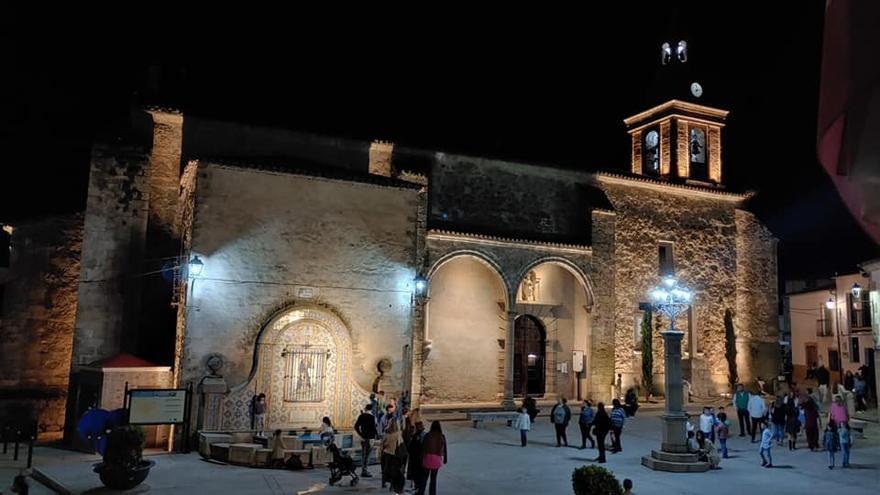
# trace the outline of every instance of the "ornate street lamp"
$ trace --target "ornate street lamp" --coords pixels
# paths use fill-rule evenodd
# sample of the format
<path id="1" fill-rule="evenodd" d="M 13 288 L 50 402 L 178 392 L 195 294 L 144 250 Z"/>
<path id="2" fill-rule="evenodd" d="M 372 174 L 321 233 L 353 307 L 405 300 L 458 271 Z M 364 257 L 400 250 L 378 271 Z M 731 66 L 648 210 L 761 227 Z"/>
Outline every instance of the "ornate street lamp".
<path id="1" fill-rule="evenodd" d="M 651 456 L 642 457 L 642 464 L 652 469 L 667 471 L 701 472 L 709 469 L 708 463 L 699 462 L 694 454 L 688 452 L 686 426 L 687 417 L 683 409 L 683 387 L 681 353 L 681 348 L 684 332 L 676 329 L 676 319 L 691 305 L 692 295 L 690 290 L 681 285 L 675 277 L 665 276 L 661 285 L 653 289 L 650 294 L 655 311 L 666 316 L 670 322 L 668 330 L 660 332 L 664 340 L 665 356 L 665 409 L 661 417 L 662 425 L 662 439 L 660 451 L 653 450 Z"/>
<path id="2" fill-rule="evenodd" d="M 197 277 L 201 275 L 204 265 L 204 264 L 197 255 L 194 255 L 192 259 L 189 262 L 189 275 L 193 277 Z"/>

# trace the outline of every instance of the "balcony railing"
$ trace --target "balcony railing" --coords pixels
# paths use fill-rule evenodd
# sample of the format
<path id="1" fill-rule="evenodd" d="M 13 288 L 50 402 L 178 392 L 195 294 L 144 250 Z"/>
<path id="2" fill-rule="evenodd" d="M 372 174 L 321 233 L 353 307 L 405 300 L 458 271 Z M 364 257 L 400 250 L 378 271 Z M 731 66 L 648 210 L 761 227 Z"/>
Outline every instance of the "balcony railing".
<path id="1" fill-rule="evenodd" d="M 822 319 L 817 319 L 816 322 L 816 333 L 818 337 L 829 337 L 833 335 L 832 329 L 832 325 L 830 320 Z"/>
<path id="2" fill-rule="evenodd" d="M 850 314 L 850 327 L 853 332 L 866 331 L 870 331 L 871 327 L 871 305 L 869 301 L 862 300 L 853 305 Z"/>

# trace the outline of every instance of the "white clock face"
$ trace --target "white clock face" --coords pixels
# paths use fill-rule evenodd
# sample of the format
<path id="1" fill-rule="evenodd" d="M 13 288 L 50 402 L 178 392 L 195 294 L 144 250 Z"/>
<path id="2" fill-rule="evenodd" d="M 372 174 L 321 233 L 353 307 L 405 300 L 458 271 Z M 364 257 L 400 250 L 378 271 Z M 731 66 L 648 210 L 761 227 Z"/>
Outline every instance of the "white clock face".
<path id="1" fill-rule="evenodd" d="M 647 134 L 646 139 L 646 143 L 649 148 L 654 148 L 658 145 L 659 137 L 657 131 L 652 130 Z"/>
<path id="2" fill-rule="evenodd" d="M 702 95 L 703 91 L 702 87 L 699 83 L 695 82 L 693 82 L 690 87 L 690 90 L 693 96 L 698 98 Z"/>

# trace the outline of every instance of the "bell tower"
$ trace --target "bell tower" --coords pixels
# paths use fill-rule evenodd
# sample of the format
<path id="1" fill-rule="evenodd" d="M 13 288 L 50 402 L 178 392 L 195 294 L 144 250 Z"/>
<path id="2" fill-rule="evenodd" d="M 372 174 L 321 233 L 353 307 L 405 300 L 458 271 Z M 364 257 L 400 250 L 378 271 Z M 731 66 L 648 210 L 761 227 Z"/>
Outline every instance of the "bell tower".
<path id="1" fill-rule="evenodd" d="M 623 120 L 632 140 L 631 170 L 633 174 L 680 182 L 695 182 L 704 185 L 722 187 L 721 134 L 728 111 L 679 100 L 671 100 Z"/>

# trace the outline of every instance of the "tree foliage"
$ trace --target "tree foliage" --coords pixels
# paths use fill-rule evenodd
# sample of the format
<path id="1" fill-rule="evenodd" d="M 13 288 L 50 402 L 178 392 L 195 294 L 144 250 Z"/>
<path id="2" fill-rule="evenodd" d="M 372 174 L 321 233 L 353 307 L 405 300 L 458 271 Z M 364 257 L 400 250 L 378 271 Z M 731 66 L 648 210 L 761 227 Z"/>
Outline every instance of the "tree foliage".
<path id="1" fill-rule="evenodd" d="M 645 391 L 646 398 L 649 398 L 653 392 L 653 342 L 652 319 L 652 311 L 645 311 L 643 317 L 641 324 L 641 342 L 642 364 L 642 380 Z"/>

